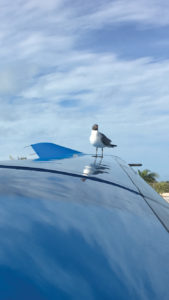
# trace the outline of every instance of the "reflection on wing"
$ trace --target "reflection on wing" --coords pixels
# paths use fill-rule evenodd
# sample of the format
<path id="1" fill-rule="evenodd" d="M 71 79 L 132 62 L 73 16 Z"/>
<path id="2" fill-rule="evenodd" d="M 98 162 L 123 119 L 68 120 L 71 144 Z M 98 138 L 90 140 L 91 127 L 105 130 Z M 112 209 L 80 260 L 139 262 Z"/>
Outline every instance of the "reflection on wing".
<path id="1" fill-rule="evenodd" d="M 83 171 L 83 175 L 87 176 L 90 175 L 96 175 L 105 173 L 109 173 L 106 171 L 110 169 L 109 168 L 107 165 L 103 164 L 102 163 L 103 158 L 101 157 L 100 161 L 98 157 L 97 156 L 92 164 L 91 162 L 89 165 L 86 165 Z M 98 158 L 98 161 L 97 159 Z"/>

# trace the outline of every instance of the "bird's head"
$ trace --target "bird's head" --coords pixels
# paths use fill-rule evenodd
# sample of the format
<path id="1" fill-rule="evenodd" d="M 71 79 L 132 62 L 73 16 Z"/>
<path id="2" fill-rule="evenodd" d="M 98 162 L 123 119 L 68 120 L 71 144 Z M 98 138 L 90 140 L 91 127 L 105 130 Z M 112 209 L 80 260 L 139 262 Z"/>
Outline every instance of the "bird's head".
<path id="1" fill-rule="evenodd" d="M 94 124 L 92 127 L 92 130 L 96 130 L 97 132 L 98 128 L 98 124 Z"/>

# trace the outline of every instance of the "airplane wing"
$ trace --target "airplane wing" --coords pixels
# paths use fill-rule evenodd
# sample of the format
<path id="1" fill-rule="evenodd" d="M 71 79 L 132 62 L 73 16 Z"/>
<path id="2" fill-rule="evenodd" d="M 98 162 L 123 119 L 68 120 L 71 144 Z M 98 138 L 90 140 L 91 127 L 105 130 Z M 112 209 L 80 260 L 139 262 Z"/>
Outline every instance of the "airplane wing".
<path id="1" fill-rule="evenodd" d="M 0 163 L 0 299 L 10 299 L 14 300 L 33 299 L 40 300 L 74 299 L 169 299 L 168 285 L 169 271 L 169 204 L 162 198 L 148 185 L 124 162 L 116 157 L 106 156 L 102 159 L 87 155 L 52 161 L 9 161 Z M 90 166 L 97 169 L 97 173 L 83 173 L 84 169 Z"/>

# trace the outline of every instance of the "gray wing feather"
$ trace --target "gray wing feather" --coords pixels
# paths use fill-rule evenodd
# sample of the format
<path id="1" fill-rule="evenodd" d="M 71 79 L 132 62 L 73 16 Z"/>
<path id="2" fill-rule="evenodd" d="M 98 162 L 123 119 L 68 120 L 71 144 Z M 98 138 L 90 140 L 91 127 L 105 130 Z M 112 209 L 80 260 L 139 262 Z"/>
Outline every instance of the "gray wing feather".
<path id="1" fill-rule="evenodd" d="M 101 140 L 106 146 L 110 146 L 111 140 L 107 138 L 104 134 L 100 133 L 101 135 Z"/>

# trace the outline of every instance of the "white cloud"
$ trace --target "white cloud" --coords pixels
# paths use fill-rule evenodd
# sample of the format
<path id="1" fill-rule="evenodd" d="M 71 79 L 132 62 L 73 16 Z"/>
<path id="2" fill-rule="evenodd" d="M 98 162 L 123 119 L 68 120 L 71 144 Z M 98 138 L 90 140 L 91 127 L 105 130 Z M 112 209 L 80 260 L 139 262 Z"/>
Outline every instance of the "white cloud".
<path id="1" fill-rule="evenodd" d="M 15 64 L 7 64 L 3 66 L 1 66 L 0 75 L 0 95 L 16 96 L 18 93 L 22 91 L 25 87 L 31 83 L 32 78 L 36 75 L 37 71 L 38 71 L 37 66 L 32 65 L 28 65 L 18 62 Z"/>
<path id="2" fill-rule="evenodd" d="M 80 14 L 79 18 L 74 14 L 78 20 L 79 26 L 83 27 L 84 29 L 99 28 L 109 24 L 115 24 L 127 22 L 134 22 L 146 26 L 165 26 L 169 24 L 169 17 L 168 13 L 169 5 L 168 1 L 164 0 L 161 1 L 157 0 L 152 0 L 148 1 L 144 0 L 137 0 L 139 1 L 130 0 L 126 2 L 125 0 L 118 0 L 116 1 L 105 1 L 100 3 L 100 1 L 95 1 L 96 5 L 94 10 L 89 6 L 87 1 L 86 7 L 88 5 L 89 9 L 88 13 L 81 15 L 81 11 L 79 7 L 78 7 L 77 11 L 79 15 Z M 73 6 L 73 10 L 77 8 Z"/>
<path id="3" fill-rule="evenodd" d="M 0 103 L 1 149 L 0 153 L 1 159 L 8 158 L 8 154 L 15 152 L 26 145 L 41 141 L 49 141 L 90 152 L 94 151 L 88 143 L 88 137 L 91 125 L 95 122 L 101 123 L 101 130 L 108 134 L 119 147 L 114 153 L 118 154 L 128 160 L 137 157 L 143 157 L 146 163 L 151 159 L 152 154 L 147 153 L 151 144 L 155 143 L 161 145 L 161 149 L 168 133 L 169 91 L 168 83 L 169 71 L 169 61 L 155 61 L 151 58 L 122 60 L 114 53 L 95 53 L 88 50 L 78 51 L 78 38 L 83 36 L 84 31 L 103 27 L 110 24 L 133 21 L 141 25 L 161 26 L 169 23 L 167 11 L 168 4 L 164 1 L 160 2 L 132 1 L 120 1 L 112 2 L 106 1 L 104 7 L 99 0 L 93 5 L 86 2 L 81 7 L 70 2 L 54 1 L 22 1 L 22 6 L 18 0 L 14 2 L 1 0 L 0 17 L 3 25 L 0 30 L 0 40 L 1 44 L 0 53 L 1 64 L 0 75 Z M 77 106 L 67 108 L 60 105 L 61 100 L 76 100 Z M 84 139 L 79 139 L 81 134 Z"/>

